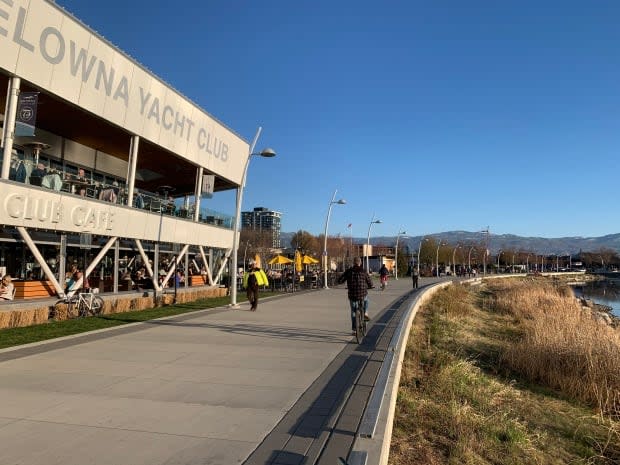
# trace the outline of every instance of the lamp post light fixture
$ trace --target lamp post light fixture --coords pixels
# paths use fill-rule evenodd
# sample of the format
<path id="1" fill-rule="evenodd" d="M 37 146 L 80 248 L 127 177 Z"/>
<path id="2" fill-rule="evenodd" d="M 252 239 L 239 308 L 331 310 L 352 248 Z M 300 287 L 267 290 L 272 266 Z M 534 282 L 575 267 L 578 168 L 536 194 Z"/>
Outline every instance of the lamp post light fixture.
<path id="1" fill-rule="evenodd" d="M 375 220 L 375 215 L 374 212 L 371 221 L 369 225 L 367 237 L 366 258 L 366 270 L 369 274 L 370 273 L 369 262 L 369 256 L 370 238 L 370 234 L 371 228 L 373 224 L 379 224 L 383 222 L 379 219 Z"/>
<path id="2" fill-rule="evenodd" d="M 344 199 L 335 200 L 337 192 L 336 189 L 328 206 L 328 210 L 325 224 L 324 233 L 324 240 L 323 259 L 324 281 L 324 289 L 328 289 L 328 268 L 327 264 L 328 260 L 327 247 L 327 241 L 328 225 L 330 217 L 332 206 L 336 204 L 342 205 L 347 203 Z"/>
<path id="3" fill-rule="evenodd" d="M 259 127 L 252 142 L 244 168 L 241 183 L 237 188 L 236 209 L 236 214 L 234 219 L 233 236 L 232 261 L 230 273 L 231 283 L 231 298 L 230 307 L 237 307 L 237 279 L 238 269 L 237 258 L 239 243 L 239 235 L 241 208 L 242 204 L 243 192 L 245 186 L 250 159 L 254 156 L 259 156 L 267 158 L 275 157 L 276 153 L 272 148 L 266 148 L 258 153 L 254 153 L 255 147 L 263 127 Z"/>
<path id="4" fill-rule="evenodd" d="M 456 276 L 456 267 L 455 258 L 456 250 L 462 247 L 461 246 L 460 244 L 456 246 L 453 251 L 452 261 L 452 265 L 454 268 L 452 272 L 453 276 Z"/>
<path id="5" fill-rule="evenodd" d="M 499 275 L 500 261 L 500 257 L 502 253 L 502 252 L 501 248 L 498 252 L 497 257 L 497 272 Z"/>
<path id="6" fill-rule="evenodd" d="M 395 257 L 395 280 L 398 280 L 398 253 L 399 237 L 402 235 L 406 234 L 406 231 L 400 231 L 399 229 L 396 240 Z"/>

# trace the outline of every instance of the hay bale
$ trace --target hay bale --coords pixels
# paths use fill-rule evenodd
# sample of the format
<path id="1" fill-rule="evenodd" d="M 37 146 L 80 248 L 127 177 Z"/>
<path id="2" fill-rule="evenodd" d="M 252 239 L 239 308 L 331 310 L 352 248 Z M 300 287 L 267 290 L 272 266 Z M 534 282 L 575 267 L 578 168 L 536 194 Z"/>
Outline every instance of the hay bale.
<path id="1" fill-rule="evenodd" d="M 10 319 L 10 312 L 6 311 L 1 311 L 0 314 L 0 329 L 8 328 L 9 327 Z"/>
<path id="2" fill-rule="evenodd" d="M 49 311 L 47 307 L 40 307 L 38 308 L 19 310 L 14 310 L 9 312 L 9 316 L 8 327 L 12 328 L 15 327 L 24 327 L 42 323 L 47 321 Z"/>

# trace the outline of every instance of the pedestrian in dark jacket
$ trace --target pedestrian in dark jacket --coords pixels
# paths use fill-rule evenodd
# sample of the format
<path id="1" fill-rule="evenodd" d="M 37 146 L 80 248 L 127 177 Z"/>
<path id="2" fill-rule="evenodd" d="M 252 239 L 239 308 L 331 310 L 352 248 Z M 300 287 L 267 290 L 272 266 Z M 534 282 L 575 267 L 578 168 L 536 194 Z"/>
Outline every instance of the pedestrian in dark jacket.
<path id="1" fill-rule="evenodd" d="M 411 273 L 413 284 L 413 289 L 417 289 L 418 287 L 418 278 L 419 278 L 417 269 L 415 268 L 413 268 Z"/>
<path id="2" fill-rule="evenodd" d="M 369 274 L 361 267 L 361 258 L 355 257 L 353 266 L 345 271 L 338 279 L 339 285 L 347 281 L 348 297 L 350 305 L 352 328 L 353 334 L 355 334 L 355 315 L 358 301 L 364 300 L 364 318 L 369 321 L 368 310 L 368 289 L 374 288 Z"/>
<path id="3" fill-rule="evenodd" d="M 259 270 L 252 261 L 250 264 L 251 268 L 248 276 L 246 292 L 247 298 L 251 306 L 250 311 L 256 311 L 258 303 L 259 289 L 258 279 L 257 278 L 255 272 Z"/>

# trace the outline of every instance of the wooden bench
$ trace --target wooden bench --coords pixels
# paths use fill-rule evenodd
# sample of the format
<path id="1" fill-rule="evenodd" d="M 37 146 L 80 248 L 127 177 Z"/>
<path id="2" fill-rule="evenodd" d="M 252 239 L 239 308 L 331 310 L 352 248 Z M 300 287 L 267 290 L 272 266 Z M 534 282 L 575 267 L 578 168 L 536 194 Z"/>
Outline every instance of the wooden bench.
<path id="1" fill-rule="evenodd" d="M 190 278 L 189 285 L 192 286 L 201 286 L 206 285 L 208 284 L 208 280 L 207 275 L 203 275 L 197 274 L 199 275 L 191 275 Z"/>
<path id="2" fill-rule="evenodd" d="M 52 297 L 57 295 L 55 288 L 50 281 L 13 281 L 12 283 L 15 289 L 15 299 L 28 299 L 48 297 Z"/>

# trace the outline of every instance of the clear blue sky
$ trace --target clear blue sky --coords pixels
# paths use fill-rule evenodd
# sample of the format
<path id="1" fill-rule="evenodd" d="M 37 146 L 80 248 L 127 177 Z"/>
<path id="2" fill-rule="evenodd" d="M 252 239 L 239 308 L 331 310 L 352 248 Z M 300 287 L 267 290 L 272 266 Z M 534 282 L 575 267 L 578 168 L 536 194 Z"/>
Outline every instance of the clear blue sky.
<path id="1" fill-rule="evenodd" d="M 541 237 L 598 236 L 620 232 L 619 196 L 620 150 L 620 4 L 617 0 L 423 1 L 291 1 L 187 0 L 183 2 L 109 0 L 105 1 L 58 0 L 62 6 L 249 141 L 259 125 L 264 129 L 257 148 L 272 147 L 279 153 L 275 159 L 252 159 L 243 204 L 244 211 L 260 205 L 283 213 L 282 231 L 323 232 L 328 205 L 335 188 L 348 205 L 333 207 L 328 233 L 349 236 L 349 222 L 354 236 L 365 238 L 373 213 L 383 222 L 373 226 L 372 235 L 396 235 L 400 227 L 413 236 L 455 230 L 477 231 L 489 227 L 491 233 Z M 234 195 L 218 195 L 207 206 L 230 214 L 234 213 Z"/>

